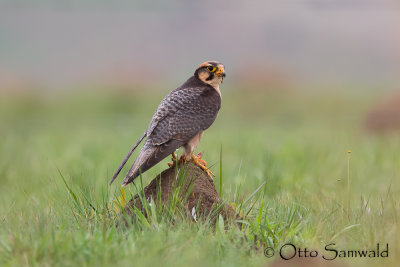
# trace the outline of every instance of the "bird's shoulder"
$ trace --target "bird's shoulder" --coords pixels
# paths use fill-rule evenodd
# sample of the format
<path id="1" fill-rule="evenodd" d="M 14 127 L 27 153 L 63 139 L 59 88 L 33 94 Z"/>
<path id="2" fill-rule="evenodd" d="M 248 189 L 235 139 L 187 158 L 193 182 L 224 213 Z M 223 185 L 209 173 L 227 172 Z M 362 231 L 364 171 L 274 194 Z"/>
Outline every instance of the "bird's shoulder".
<path id="1" fill-rule="evenodd" d="M 206 100 L 213 102 L 216 102 L 219 107 L 221 101 L 220 96 L 213 87 L 203 82 L 194 76 L 191 76 L 187 81 L 164 97 L 157 109 L 154 115 L 168 115 L 165 113 L 173 113 L 180 109 L 187 107 L 189 105 L 194 105 L 197 99 L 202 102 Z"/>
<path id="2" fill-rule="evenodd" d="M 180 86 L 169 93 L 167 96 L 184 95 L 189 94 L 189 95 L 198 97 L 199 96 L 203 96 L 208 93 L 210 93 L 216 90 L 211 86 L 203 82 L 196 77 L 192 76 Z"/>
<path id="3" fill-rule="evenodd" d="M 221 102 L 221 97 L 217 90 L 210 85 L 205 83 L 196 77 L 192 76 L 184 83 L 179 87 L 172 91 L 169 95 L 170 97 L 166 100 L 173 101 L 177 100 L 173 97 L 181 98 L 185 99 L 191 102 L 188 104 L 193 104 L 193 101 L 197 99 L 201 101 L 212 102 L 213 104 L 217 104 L 219 110 Z"/>
<path id="4" fill-rule="evenodd" d="M 180 110 L 196 109 L 198 111 L 200 107 L 207 107 L 207 113 L 213 110 L 217 113 L 220 108 L 221 102 L 221 98 L 220 96 L 213 87 L 201 81 L 193 75 L 187 81 L 164 97 L 153 116 L 153 117 L 147 130 L 147 136 L 149 136 L 158 124 L 161 121 L 167 117 L 171 117 Z"/>

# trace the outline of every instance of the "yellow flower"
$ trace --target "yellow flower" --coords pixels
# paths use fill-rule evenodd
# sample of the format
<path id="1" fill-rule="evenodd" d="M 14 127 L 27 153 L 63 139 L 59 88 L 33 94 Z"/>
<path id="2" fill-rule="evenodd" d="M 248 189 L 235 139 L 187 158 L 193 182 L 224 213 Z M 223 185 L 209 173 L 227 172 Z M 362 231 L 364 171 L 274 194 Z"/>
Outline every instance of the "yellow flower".
<path id="1" fill-rule="evenodd" d="M 118 199 L 113 201 L 114 204 L 113 207 L 116 212 L 119 212 L 127 203 L 126 193 L 124 188 L 121 188 L 120 190 L 121 194 L 118 198 Z"/>

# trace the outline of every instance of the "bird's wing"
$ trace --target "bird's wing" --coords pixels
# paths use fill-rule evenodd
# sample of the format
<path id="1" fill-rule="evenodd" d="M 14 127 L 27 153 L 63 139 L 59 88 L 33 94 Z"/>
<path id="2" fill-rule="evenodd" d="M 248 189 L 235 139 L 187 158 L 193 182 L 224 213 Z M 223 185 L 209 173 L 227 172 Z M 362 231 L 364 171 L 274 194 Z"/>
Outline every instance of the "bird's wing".
<path id="1" fill-rule="evenodd" d="M 220 98 L 213 88 L 206 86 L 201 87 L 191 87 L 178 90 L 172 92 L 162 101 L 153 118 L 148 129 L 147 134 L 148 138 L 151 139 L 153 145 L 160 145 L 172 139 L 176 139 L 185 142 L 189 141 L 190 139 L 200 131 L 208 128 L 214 121 L 218 113 L 220 106 Z"/>
<path id="2" fill-rule="evenodd" d="M 178 148 L 184 144 L 178 140 L 171 140 L 166 142 L 161 145 L 155 146 L 151 144 L 151 141 L 146 141 L 145 145 L 144 145 L 132 166 L 128 172 L 122 183 L 122 187 L 130 183 L 137 177 L 142 173 L 143 173 L 152 167 L 165 158 L 173 152 Z"/>
<path id="3" fill-rule="evenodd" d="M 181 146 L 186 143 L 200 131 L 207 129 L 214 121 L 218 113 L 220 106 L 220 97 L 216 91 L 212 88 L 204 87 L 197 87 L 193 88 L 186 88 L 172 91 L 160 104 L 151 122 L 147 132 L 147 140 L 134 163 L 123 181 L 123 186 L 133 181 L 139 174 L 144 172 L 159 162 Z"/>

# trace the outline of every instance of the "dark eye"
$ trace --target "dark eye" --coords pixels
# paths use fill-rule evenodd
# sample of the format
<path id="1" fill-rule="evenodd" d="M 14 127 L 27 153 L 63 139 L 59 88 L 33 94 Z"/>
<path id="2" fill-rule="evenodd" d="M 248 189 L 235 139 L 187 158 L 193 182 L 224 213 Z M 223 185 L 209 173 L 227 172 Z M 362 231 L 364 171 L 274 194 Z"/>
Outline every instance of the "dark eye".
<path id="1" fill-rule="evenodd" d="M 212 66 L 208 66 L 207 69 L 208 71 L 213 72 L 216 70 L 216 67 Z"/>

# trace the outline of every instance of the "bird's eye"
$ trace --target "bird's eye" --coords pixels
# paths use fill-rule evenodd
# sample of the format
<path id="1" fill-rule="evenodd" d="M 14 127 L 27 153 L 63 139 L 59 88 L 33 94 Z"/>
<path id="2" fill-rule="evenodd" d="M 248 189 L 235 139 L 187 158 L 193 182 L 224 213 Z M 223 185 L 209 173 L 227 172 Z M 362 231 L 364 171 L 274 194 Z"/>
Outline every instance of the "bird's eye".
<path id="1" fill-rule="evenodd" d="M 211 72 L 215 72 L 216 68 L 215 66 L 209 66 L 208 65 L 207 70 Z"/>

